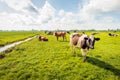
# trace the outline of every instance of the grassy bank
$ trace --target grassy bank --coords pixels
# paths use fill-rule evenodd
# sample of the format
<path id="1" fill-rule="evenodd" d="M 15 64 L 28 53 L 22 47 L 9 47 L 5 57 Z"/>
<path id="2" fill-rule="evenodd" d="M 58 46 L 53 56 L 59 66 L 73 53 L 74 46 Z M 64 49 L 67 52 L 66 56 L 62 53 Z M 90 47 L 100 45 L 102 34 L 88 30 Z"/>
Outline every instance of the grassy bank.
<path id="1" fill-rule="evenodd" d="M 4 45 L 8 44 L 21 40 L 25 39 L 31 36 L 33 36 L 37 34 L 37 32 L 29 31 L 12 31 L 14 32 L 10 31 L 1 31 L 0 34 L 0 46 L 4 46 Z"/>

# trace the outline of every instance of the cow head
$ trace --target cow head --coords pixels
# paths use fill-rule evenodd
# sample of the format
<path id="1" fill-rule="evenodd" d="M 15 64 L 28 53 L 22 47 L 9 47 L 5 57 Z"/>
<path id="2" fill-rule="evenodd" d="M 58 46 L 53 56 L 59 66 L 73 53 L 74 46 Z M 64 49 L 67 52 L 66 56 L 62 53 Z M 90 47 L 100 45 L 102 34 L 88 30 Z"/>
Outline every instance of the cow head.
<path id="1" fill-rule="evenodd" d="M 84 38 L 81 42 L 81 48 L 83 49 L 88 48 L 89 49 L 88 37 L 84 37 Z"/>
<path id="2" fill-rule="evenodd" d="M 92 34 L 89 38 L 88 42 L 89 44 L 89 48 L 94 49 L 95 41 L 97 41 L 101 39 L 99 38 L 95 38 Z"/>

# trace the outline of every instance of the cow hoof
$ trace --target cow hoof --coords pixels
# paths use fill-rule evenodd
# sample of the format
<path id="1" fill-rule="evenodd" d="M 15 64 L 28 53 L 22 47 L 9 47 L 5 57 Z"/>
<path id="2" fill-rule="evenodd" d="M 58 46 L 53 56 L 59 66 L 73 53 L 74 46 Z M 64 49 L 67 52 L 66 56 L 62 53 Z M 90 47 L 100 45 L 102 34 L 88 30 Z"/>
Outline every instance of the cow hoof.
<path id="1" fill-rule="evenodd" d="M 74 57 L 76 57 L 76 54 L 71 55 Z"/>
<path id="2" fill-rule="evenodd" d="M 83 59 L 83 62 L 86 62 L 86 59 Z"/>

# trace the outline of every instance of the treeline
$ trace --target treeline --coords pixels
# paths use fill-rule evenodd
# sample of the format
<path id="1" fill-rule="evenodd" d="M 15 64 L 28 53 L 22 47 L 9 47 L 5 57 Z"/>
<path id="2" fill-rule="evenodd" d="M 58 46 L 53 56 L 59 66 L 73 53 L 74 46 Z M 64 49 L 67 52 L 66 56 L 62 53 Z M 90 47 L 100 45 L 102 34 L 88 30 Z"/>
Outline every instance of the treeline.
<path id="1" fill-rule="evenodd" d="M 18 31 L 16 32 L 21 31 L 26 31 L 24 32 L 29 31 L 33 31 L 34 32 L 39 31 L 43 32 L 48 31 L 59 31 L 63 32 L 66 31 L 64 32 L 68 31 L 73 32 L 77 32 L 82 31 L 83 32 L 90 31 L 94 32 L 92 31 L 110 31 L 115 32 L 120 31 L 120 29 L 114 29 L 102 30 L 97 30 L 93 29 L 87 30 L 76 30 L 78 29 L 72 30 L 35 30 L 31 29 L 33 30 L 0 30 L 0 32 L 9 32 L 7 31 L 11 32 L 15 32 Z"/>

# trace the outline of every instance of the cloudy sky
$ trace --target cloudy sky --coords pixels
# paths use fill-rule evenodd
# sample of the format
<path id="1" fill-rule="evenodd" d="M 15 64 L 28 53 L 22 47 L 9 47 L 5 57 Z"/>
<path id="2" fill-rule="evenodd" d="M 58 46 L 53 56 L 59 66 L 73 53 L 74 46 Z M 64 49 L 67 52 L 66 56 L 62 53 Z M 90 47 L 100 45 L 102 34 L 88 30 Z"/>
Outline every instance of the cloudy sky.
<path id="1" fill-rule="evenodd" d="M 94 29 L 98 30 L 113 29 L 120 29 L 120 0 L 0 0 L 0 30 L 29 30 L 33 29 L 38 30 L 58 30 L 56 29 L 63 30 L 69 30 L 76 29 L 83 30 Z"/>

